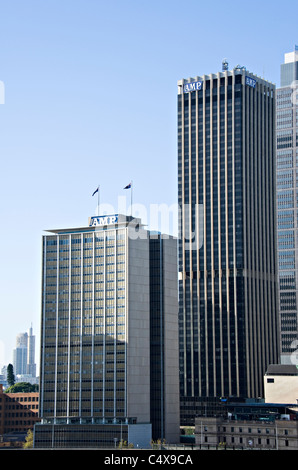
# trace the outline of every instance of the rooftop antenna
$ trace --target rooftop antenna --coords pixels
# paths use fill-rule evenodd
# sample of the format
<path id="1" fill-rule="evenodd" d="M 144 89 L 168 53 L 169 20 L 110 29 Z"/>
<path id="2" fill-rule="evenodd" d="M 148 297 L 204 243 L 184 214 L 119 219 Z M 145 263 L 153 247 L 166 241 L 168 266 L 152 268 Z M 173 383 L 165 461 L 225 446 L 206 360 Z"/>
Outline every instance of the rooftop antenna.
<path id="1" fill-rule="evenodd" d="M 234 67 L 234 70 L 246 70 L 246 67 L 244 66 L 242 66 L 238 64 Z"/>
<path id="2" fill-rule="evenodd" d="M 227 59 L 223 59 L 222 64 L 222 69 L 223 73 L 224 71 L 228 71 L 228 64 Z"/>

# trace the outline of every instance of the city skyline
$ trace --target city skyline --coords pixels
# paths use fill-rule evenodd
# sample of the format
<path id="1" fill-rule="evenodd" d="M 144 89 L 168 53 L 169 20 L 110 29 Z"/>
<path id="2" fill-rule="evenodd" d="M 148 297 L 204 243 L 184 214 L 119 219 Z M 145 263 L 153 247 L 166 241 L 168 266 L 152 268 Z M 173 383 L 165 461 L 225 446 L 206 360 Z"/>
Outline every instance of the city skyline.
<path id="1" fill-rule="evenodd" d="M 281 11 L 277 2 L 270 2 L 270 20 L 267 15 L 267 7 L 254 1 L 239 11 L 239 2 L 229 2 L 229 9 L 219 1 L 208 7 L 191 0 L 182 10 L 180 3 L 166 1 L 161 4 L 154 1 L 141 6 L 136 2 L 106 4 L 102 2 L 57 2 L 45 6 L 33 0 L 23 4 L 20 0 L 1 6 L 3 24 L 1 28 L 0 79 L 5 88 L 5 100 L 0 105 L 0 152 L 3 164 L 1 194 L 3 227 L 9 227 L 9 237 L 1 230 L 2 246 L 0 366 L 11 363 L 15 337 L 32 322 L 35 326 L 37 351 L 39 347 L 41 260 L 41 235 L 49 227 L 78 226 L 87 224 L 88 217 L 96 214 L 96 199 L 91 196 L 99 183 L 101 187 L 101 201 L 117 207 L 119 197 L 126 197 L 127 212 L 130 204 L 129 195 L 122 189 L 132 179 L 134 183 L 134 202 L 149 210 L 150 204 L 164 204 L 169 207 L 177 202 L 176 99 L 176 83 L 181 76 L 188 77 L 204 73 L 216 73 L 220 68 L 223 57 L 227 59 L 231 69 L 239 63 L 254 73 L 278 85 L 280 65 L 286 52 L 293 50 L 298 38 L 294 36 L 297 4 L 287 1 Z M 245 10 L 246 21 L 241 23 L 241 36 L 238 26 Z M 19 306 L 13 299 L 23 299 Z M 258 5 L 258 18 L 254 15 Z"/>

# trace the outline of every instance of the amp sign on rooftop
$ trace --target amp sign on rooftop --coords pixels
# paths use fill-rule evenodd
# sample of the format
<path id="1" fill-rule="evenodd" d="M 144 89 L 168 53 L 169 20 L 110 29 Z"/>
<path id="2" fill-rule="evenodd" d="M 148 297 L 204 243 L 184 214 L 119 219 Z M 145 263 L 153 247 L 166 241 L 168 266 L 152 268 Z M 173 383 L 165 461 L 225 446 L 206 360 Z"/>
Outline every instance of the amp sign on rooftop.
<path id="1" fill-rule="evenodd" d="M 198 82 L 187 83 L 185 84 L 183 89 L 185 94 L 193 91 L 201 90 L 202 88 L 202 81 L 196 81 Z"/>

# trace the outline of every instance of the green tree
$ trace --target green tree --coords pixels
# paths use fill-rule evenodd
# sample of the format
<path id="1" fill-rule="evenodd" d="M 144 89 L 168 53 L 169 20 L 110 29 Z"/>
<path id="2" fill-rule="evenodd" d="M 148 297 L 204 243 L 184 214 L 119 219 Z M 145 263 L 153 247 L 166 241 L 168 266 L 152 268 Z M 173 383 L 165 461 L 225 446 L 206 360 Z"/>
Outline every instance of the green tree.
<path id="1" fill-rule="evenodd" d="M 33 448 L 33 433 L 31 429 L 29 429 L 27 435 L 25 439 L 25 444 L 24 442 L 23 447 L 24 449 Z"/>
<path id="2" fill-rule="evenodd" d="M 5 390 L 5 393 L 25 393 L 38 392 L 39 387 L 38 386 L 37 384 L 32 384 L 28 382 L 19 382 L 11 386 Z"/>
<path id="3" fill-rule="evenodd" d="M 12 364 L 8 364 L 7 369 L 7 381 L 9 386 L 11 386 L 15 384 L 15 379 L 13 371 L 13 366 Z"/>

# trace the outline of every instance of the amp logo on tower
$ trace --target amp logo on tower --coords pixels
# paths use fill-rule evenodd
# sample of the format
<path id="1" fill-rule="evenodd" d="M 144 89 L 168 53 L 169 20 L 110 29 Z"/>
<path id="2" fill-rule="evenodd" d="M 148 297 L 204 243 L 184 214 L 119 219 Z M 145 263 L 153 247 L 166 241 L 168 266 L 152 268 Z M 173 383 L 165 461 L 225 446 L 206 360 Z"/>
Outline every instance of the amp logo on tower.
<path id="1" fill-rule="evenodd" d="M 107 215 L 103 216 L 99 216 L 91 217 L 89 219 L 89 226 L 96 226 L 113 225 L 117 223 L 118 221 L 118 215 Z"/>
<path id="2" fill-rule="evenodd" d="M 184 84 L 184 89 L 183 87 L 184 93 L 188 93 L 194 91 L 201 90 L 202 88 L 202 81 L 199 81 L 195 82 Z"/>
<path id="3" fill-rule="evenodd" d="M 251 78 L 252 77 L 246 76 L 246 82 L 245 80 L 246 85 L 251 86 L 249 87 L 255 88 L 256 86 L 256 82 L 257 84 L 256 80 Z"/>

